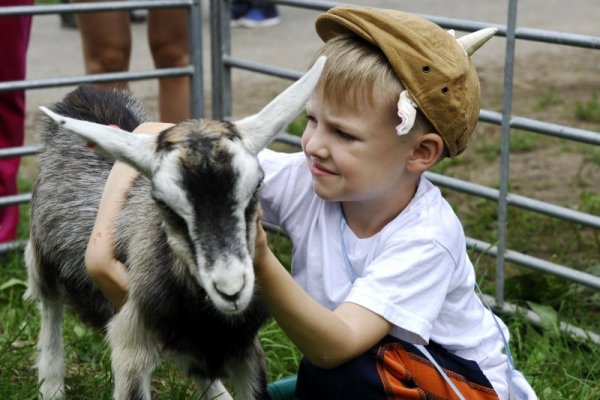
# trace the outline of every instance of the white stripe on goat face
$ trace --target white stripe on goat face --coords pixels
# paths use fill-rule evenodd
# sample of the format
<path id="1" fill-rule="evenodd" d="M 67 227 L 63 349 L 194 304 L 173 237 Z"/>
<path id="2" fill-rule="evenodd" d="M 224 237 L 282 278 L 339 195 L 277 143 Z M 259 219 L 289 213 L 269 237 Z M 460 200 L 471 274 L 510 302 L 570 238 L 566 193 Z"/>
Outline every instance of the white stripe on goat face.
<path id="1" fill-rule="evenodd" d="M 210 151 L 204 148 L 203 157 L 214 152 L 214 157 L 199 164 L 193 161 L 197 154 L 191 157 L 185 152 L 193 150 L 175 147 L 160 156 L 153 174 L 153 194 L 159 205 L 164 202 L 162 206 L 169 243 L 175 252 L 186 261 L 192 273 L 199 281 L 215 306 L 224 313 L 235 313 L 243 311 L 251 300 L 254 284 L 254 274 L 252 263 L 255 236 L 256 192 L 262 177 L 262 172 L 255 157 L 246 151 L 238 139 L 220 138 Z M 180 224 L 174 223 L 177 219 L 173 213 L 181 218 Z M 188 229 L 180 229 L 175 225 L 186 225 Z"/>
<path id="2" fill-rule="evenodd" d="M 252 259 L 254 252 L 256 230 L 257 190 L 263 176 L 262 171 L 255 156 L 251 155 L 242 145 L 240 141 L 227 141 L 227 146 L 231 153 L 232 157 L 230 164 L 236 178 L 232 193 L 236 206 L 232 211 L 234 227 L 226 232 L 230 235 L 221 239 L 229 245 L 222 247 L 219 256 L 215 259 L 212 270 L 208 271 L 208 281 L 213 281 L 213 287 L 205 288 L 217 307 L 219 299 L 227 299 L 226 304 L 222 304 L 223 308 L 234 307 L 229 312 L 237 312 L 244 308 L 250 303 L 253 293 L 255 278 Z M 226 248 L 230 251 L 222 251 Z"/>

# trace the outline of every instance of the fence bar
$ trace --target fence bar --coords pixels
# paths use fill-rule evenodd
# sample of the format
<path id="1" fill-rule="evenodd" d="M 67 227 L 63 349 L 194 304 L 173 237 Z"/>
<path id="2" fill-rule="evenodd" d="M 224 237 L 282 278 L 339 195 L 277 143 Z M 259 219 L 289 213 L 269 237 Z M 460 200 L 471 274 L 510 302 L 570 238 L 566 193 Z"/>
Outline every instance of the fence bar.
<path id="1" fill-rule="evenodd" d="M 31 199 L 31 193 L 20 193 L 22 194 L 4 196 L 0 197 L 0 207 L 1 207 L 20 204 L 24 203 L 28 203 Z"/>
<path id="2" fill-rule="evenodd" d="M 226 55 L 224 55 L 222 59 L 224 64 L 231 67 L 234 67 L 250 71 L 257 72 L 282 78 L 293 80 L 297 80 L 302 76 L 302 72 L 297 71 L 285 68 L 276 67 L 271 65 L 254 62 Z"/>
<path id="3" fill-rule="evenodd" d="M 83 13 L 105 11 L 123 11 L 141 8 L 151 9 L 154 8 L 175 8 L 188 7 L 192 4 L 194 0 L 149 0 L 144 1 L 126 1 L 128 2 L 117 1 L 97 3 L 80 3 L 68 4 L 46 5 L 20 6 L 14 6 L 0 7 L 0 17 L 4 16 L 25 15 L 42 15 L 68 13 Z"/>
<path id="4" fill-rule="evenodd" d="M 585 286 L 600 290 L 600 277 L 570 268 L 511 250 L 506 250 L 503 258 L 507 261 L 538 271 L 553 275 Z M 467 247 L 480 251 L 487 255 L 499 257 L 498 247 L 486 242 L 467 237 Z"/>
<path id="5" fill-rule="evenodd" d="M 524 209 L 557 218 L 596 229 L 600 229 L 600 217 L 593 215 L 537 200 L 524 196 L 511 193 L 506 193 L 507 204 Z M 436 185 L 455 190 L 459 192 L 477 196 L 491 200 L 499 201 L 500 195 L 499 190 L 459 179 L 430 172 L 426 172 L 425 176 Z"/>
<path id="6" fill-rule="evenodd" d="M 211 0 L 210 4 L 211 24 L 211 48 L 212 82 L 212 117 L 216 119 L 224 119 L 230 117 L 232 113 L 232 109 L 231 68 L 222 60 L 231 54 L 230 24 L 231 0 Z"/>
<path id="7" fill-rule="evenodd" d="M 155 78 L 173 77 L 178 76 L 193 75 L 195 71 L 193 66 L 187 66 L 187 67 L 167 68 L 148 71 L 132 72 L 107 73 L 88 75 L 76 77 L 69 77 L 48 79 L 0 82 L 0 92 L 11 90 L 22 90 L 39 89 L 55 87 L 72 86 L 85 83 L 96 83 L 120 81 L 128 81 L 145 80 Z"/>
<path id="8" fill-rule="evenodd" d="M 553 44 L 566 45 L 577 47 L 593 49 L 600 49 L 600 37 L 569 33 L 563 32 L 559 32 L 523 27 L 516 29 L 516 38 L 524 40 L 528 40 Z"/>
<path id="9" fill-rule="evenodd" d="M 34 146 L 27 146 L 13 147 L 0 149 L 0 159 L 9 158 L 19 156 L 26 156 L 35 155 L 39 153 L 42 146 L 36 145 Z"/>
<path id="10" fill-rule="evenodd" d="M 526 316 L 524 317 L 535 325 L 542 327 L 542 318 L 535 312 L 506 302 L 501 309 L 501 313 L 511 315 L 520 314 Z M 590 340 L 596 344 L 600 345 L 600 335 L 594 333 L 564 322 L 559 322 L 558 326 L 561 332 L 582 338 Z M 497 308 L 494 298 L 484 294 L 483 299 L 493 308 Z"/>
<path id="11" fill-rule="evenodd" d="M 314 0 L 268 0 L 274 3 L 300 8 L 316 10 L 324 11 L 339 5 L 350 5 L 338 2 L 330 2 Z"/>
<path id="12" fill-rule="evenodd" d="M 24 248 L 26 246 L 27 242 L 26 240 L 15 240 L 17 241 L 13 241 L 4 243 L 0 243 L 0 253 L 4 253 L 13 250 L 20 250 Z"/>
<path id="13" fill-rule="evenodd" d="M 554 137 L 600 146 L 600 134 L 596 132 L 542 121 L 518 116 L 512 116 L 510 122 L 512 128 L 520 129 L 543 134 Z M 502 121 L 502 114 L 493 111 L 485 110 L 481 110 L 479 119 L 484 122 L 501 125 Z"/>
<path id="14" fill-rule="evenodd" d="M 193 68 L 190 79 L 190 116 L 193 118 L 200 118 L 204 116 L 204 80 L 202 68 L 202 22 L 201 5 L 200 0 L 192 0 L 192 5 L 188 14 L 189 44 L 189 61 Z"/>

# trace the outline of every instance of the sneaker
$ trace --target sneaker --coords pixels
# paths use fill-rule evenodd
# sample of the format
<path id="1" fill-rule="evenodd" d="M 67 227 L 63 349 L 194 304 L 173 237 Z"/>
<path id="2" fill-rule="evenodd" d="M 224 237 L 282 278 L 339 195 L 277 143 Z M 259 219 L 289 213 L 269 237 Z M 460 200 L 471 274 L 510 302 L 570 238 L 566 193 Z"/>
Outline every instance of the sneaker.
<path id="1" fill-rule="evenodd" d="M 247 1 L 234 1 L 231 6 L 230 27 L 236 27 L 241 26 L 241 20 L 244 15 L 247 14 L 251 7 L 251 3 Z"/>
<path id="2" fill-rule="evenodd" d="M 264 6 L 262 7 L 253 7 L 241 18 L 238 25 L 247 28 L 265 27 L 277 25 L 281 22 L 277 8 L 273 5 L 269 7 Z"/>

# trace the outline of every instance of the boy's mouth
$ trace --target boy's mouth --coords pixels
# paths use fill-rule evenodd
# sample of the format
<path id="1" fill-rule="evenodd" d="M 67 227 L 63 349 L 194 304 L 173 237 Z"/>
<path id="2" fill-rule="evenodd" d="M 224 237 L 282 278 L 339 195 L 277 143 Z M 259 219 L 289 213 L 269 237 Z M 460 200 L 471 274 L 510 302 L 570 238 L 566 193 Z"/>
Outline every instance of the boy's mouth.
<path id="1" fill-rule="evenodd" d="M 336 173 L 320 164 L 313 161 L 310 166 L 311 172 L 314 176 L 325 176 L 336 175 Z"/>

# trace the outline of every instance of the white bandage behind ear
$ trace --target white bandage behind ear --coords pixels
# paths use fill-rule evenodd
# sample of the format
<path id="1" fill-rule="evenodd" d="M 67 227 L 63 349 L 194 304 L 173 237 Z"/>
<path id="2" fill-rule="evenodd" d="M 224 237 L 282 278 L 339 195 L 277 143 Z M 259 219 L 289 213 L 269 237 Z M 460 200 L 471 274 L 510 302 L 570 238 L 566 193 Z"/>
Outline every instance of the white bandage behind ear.
<path id="1" fill-rule="evenodd" d="M 414 125 L 416 116 L 416 110 L 417 106 L 410 96 L 407 90 L 403 90 L 400 95 L 400 97 L 397 105 L 398 107 L 398 115 L 401 119 L 401 123 L 396 127 L 396 131 L 398 135 L 405 135 L 411 130 Z"/>

